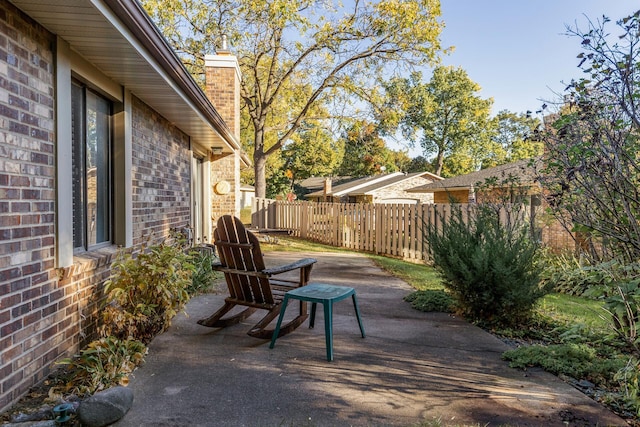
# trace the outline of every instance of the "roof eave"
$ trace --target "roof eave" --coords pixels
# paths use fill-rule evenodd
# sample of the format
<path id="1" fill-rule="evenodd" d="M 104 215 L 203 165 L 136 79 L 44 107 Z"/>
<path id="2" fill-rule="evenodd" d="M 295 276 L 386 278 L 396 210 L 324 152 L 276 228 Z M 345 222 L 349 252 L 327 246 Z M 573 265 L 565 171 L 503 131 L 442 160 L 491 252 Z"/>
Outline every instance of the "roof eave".
<path id="1" fill-rule="evenodd" d="M 220 115 L 186 69 L 166 40 L 137 1 L 125 0 L 103 0 L 104 2 L 143 45 L 156 60 L 162 68 L 178 85 L 195 104 L 201 114 L 206 117 L 230 149 L 236 150 L 241 149 L 240 145 Z"/>

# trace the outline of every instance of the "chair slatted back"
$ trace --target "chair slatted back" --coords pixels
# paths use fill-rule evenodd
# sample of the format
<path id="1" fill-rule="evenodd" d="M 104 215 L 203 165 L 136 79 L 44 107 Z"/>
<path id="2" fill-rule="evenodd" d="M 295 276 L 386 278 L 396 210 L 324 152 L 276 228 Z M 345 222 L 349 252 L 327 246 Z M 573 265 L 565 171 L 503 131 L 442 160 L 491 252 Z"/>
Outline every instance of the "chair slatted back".
<path id="1" fill-rule="evenodd" d="M 226 215 L 219 218 L 214 235 L 214 240 L 221 263 L 228 268 L 236 270 L 238 272 L 225 272 L 225 277 L 231 298 L 236 300 L 245 301 L 249 303 L 271 305 L 275 303 L 268 278 L 245 274 L 241 272 L 258 272 L 265 269 L 265 264 L 257 237 L 248 230 L 244 226 L 238 219 L 232 216 Z"/>

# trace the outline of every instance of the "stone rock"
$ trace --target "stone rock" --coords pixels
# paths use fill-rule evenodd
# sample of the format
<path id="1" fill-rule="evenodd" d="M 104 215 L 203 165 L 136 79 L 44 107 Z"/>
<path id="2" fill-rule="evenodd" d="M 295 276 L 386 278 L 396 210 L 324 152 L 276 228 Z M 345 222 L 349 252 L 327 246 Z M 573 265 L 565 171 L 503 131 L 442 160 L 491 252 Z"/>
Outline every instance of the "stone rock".
<path id="1" fill-rule="evenodd" d="M 117 386 L 95 394 L 80 403 L 77 413 L 80 420 L 86 427 L 103 427 L 114 423 L 123 417 L 131 407 L 133 402 L 133 393 L 131 389 L 125 387 Z"/>

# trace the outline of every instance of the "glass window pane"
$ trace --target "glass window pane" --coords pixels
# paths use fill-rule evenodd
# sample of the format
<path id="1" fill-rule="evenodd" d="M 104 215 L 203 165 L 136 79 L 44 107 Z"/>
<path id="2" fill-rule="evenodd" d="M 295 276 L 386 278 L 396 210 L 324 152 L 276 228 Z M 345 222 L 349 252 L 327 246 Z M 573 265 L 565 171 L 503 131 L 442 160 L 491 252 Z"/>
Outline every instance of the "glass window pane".
<path id="1" fill-rule="evenodd" d="M 111 102 L 92 92 L 79 83 L 75 82 L 72 85 L 72 153 L 73 229 L 74 249 L 85 250 L 94 245 L 111 241 Z"/>
<path id="2" fill-rule="evenodd" d="M 110 105 L 108 101 L 88 91 L 86 95 L 86 151 L 87 227 L 88 246 L 108 241 L 110 240 L 110 129 Z"/>
<path id="3" fill-rule="evenodd" d="M 72 180 L 73 222 L 73 235 L 74 249 L 85 248 L 85 194 L 84 190 L 85 186 L 85 178 L 84 127 L 84 92 L 83 88 L 73 83 L 72 88 L 72 151 Z"/>

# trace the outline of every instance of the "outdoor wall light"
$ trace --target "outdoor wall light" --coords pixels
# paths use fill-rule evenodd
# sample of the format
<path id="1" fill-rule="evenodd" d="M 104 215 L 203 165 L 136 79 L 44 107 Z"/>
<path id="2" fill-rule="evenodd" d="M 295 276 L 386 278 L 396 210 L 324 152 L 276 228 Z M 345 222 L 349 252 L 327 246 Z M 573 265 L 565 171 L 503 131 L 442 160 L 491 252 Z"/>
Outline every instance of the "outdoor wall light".
<path id="1" fill-rule="evenodd" d="M 212 146 L 211 149 L 211 153 L 214 155 L 218 155 L 222 154 L 223 150 L 223 148 L 221 147 L 216 147 Z"/>

